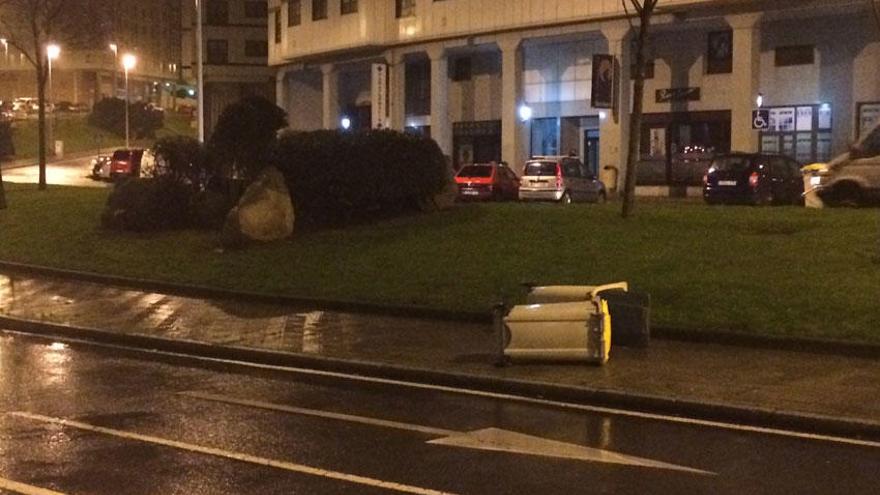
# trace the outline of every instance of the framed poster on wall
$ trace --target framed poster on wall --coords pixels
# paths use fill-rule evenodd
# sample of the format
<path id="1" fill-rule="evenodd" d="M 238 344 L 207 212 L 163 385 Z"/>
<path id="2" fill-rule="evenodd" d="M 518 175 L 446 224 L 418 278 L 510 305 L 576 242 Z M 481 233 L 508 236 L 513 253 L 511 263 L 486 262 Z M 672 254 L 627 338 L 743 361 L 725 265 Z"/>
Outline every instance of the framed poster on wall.
<path id="1" fill-rule="evenodd" d="M 858 133 L 857 138 L 860 138 L 865 135 L 879 123 L 880 123 L 880 102 L 870 102 L 866 103 L 859 103 L 858 108 Z"/>

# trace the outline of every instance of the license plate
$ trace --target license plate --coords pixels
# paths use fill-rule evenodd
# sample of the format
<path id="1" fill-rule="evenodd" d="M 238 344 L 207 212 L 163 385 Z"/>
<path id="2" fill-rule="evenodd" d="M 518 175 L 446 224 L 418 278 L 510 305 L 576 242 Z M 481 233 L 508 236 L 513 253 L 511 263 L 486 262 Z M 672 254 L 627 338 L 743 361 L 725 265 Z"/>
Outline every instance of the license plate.
<path id="1" fill-rule="evenodd" d="M 731 180 L 719 180 L 718 183 L 719 186 L 735 186 L 737 185 L 737 181 Z"/>
<path id="2" fill-rule="evenodd" d="M 463 190 L 462 193 L 464 195 L 478 195 L 479 193 L 478 191 L 474 190 Z"/>
<path id="3" fill-rule="evenodd" d="M 811 186 L 817 186 L 821 184 L 821 177 L 815 176 L 817 177 L 812 177 L 810 178 L 810 182 Z"/>

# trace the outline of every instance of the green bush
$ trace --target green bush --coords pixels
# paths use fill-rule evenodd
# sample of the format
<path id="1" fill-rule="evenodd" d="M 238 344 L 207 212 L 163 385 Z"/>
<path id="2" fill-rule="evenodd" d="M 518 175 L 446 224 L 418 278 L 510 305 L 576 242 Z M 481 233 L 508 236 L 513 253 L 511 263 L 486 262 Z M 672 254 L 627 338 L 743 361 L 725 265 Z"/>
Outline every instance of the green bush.
<path id="1" fill-rule="evenodd" d="M 144 232 L 184 228 L 192 224 L 193 215 L 191 209 L 194 193 L 189 186 L 166 176 L 150 178 L 128 178 L 116 183 L 109 197 L 101 218 L 101 224 L 105 229 L 125 231 Z"/>
<path id="2" fill-rule="evenodd" d="M 124 137 L 125 131 L 125 101 L 118 98 L 104 98 L 94 104 L 88 119 L 89 124 Z M 136 139 L 145 138 L 151 138 L 155 136 L 155 132 L 164 126 L 164 113 L 143 102 L 134 102 L 129 105 L 129 127 L 130 135 Z"/>
<path id="3" fill-rule="evenodd" d="M 419 204 L 442 190 L 446 179 L 446 161 L 437 144 L 432 140 L 388 130 L 353 133 L 331 131 L 297 132 L 287 133 L 279 139 L 276 161 L 287 180 L 297 212 L 297 221 L 316 226 L 336 225 L 392 215 L 417 208 Z"/>
<path id="4" fill-rule="evenodd" d="M 15 155 L 15 150 L 13 138 L 13 130 L 10 121 L 0 120 L 0 162 L 10 157 Z"/>
<path id="5" fill-rule="evenodd" d="M 177 182 L 187 184 L 196 192 L 201 192 L 207 188 L 207 184 L 215 174 L 215 168 L 209 159 L 204 146 L 196 139 L 189 137 L 177 135 L 160 138 L 154 145 L 153 150 L 156 156 L 156 166 L 150 175 L 157 177 L 167 177 Z"/>
<path id="6" fill-rule="evenodd" d="M 208 144 L 208 148 L 215 166 L 224 172 L 227 177 L 238 177 L 252 181 L 268 163 L 278 130 L 288 126 L 286 113 L 272 102 L 264 98 L 255 96 L 243 99 L 226 107 L 221 114 Z"/>

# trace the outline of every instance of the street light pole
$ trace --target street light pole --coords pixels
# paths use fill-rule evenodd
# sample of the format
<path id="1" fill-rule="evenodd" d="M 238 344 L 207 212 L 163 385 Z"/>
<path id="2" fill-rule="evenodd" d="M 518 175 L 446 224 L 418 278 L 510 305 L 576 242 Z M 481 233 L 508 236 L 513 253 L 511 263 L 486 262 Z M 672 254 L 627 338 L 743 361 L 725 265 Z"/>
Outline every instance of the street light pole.
<path id="1" fill-rule="evenodd" d="M 203 33 L 201 4 L 201 0 L 195 0 L 196 18 L 196 46 L 197 86 L 197 101 L 198 137 L 200 142 L 205 143 L 204 103 L 204 85 L 203 62 Z"/>
<path id="2" fill-rule="evenodd" d="M 118 45 L 115 43 L 111 43 L 109 46 L 110 50 L 114 53 L 113 72 L 113 87 L 111 95 L 112 99 L 117 97 L 118 83 L 118 69 L 119 65 L 118 52 Z"/>
<path id="3" fill-rule="evenodd" d="M 55 44 L 50 44 L 46 46 L 46 53 L 48 64 L 48 84 L 49 88 L 48 103 L 46 106 L 50 108 L 52 112 L 52 116 L 48 121 L 48 142 L 49 140 L 51 154 L 55 156 L 54 129 L 55 109 L 53 108 L 54 102 L 53 69 L 53 60 L 57 59 L 60 55 L 60 47 Z"/>
<path id="4" fill-rule="evenodd" d="M 122 62 L 124 70 L 125 80 L 125 143 L 126 149 L 130 149 L 130 131 L 129 108 L 129 71 L 135 67 L 137 59 L 133 54 L 125 54 L 122 58 Z"/>

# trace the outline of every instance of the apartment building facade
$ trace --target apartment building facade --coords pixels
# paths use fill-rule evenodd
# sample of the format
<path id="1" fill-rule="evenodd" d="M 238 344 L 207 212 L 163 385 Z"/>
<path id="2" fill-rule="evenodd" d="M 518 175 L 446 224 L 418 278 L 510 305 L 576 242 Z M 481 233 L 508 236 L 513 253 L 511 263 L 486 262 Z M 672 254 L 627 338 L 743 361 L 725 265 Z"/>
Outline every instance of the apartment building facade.
<path id="1" fill-rule="evenodd" d="M 202 45 L 204 76 L 206 136 L 210 134 L 220 114 L 227 105 L 247 96 L 261 96 L 274 101 L 274 71 L 268 67 L 267 0 L 204 0 L 200 3 L 202 8 L 203 40 Z M 196 13 L 193 0 L 183 0 L 182 31 L 182 48 L 184 56 L 184 77 L 190 84 L 195 84 L 196 78 L 195 39 Z"/>
<path id="2" fill-rule="evenodd" d="M 633 28 L 620 0 L 269 0 L 269 63 L 275 72 L 277 103 L 289 112 L 291 126 L 297 129 L 388 127 L 432 136 L 457 167 L 474 161 L 505 160 L 518 170 L 533 155 L 576 154 L 612 188 L 624 175 L 632 98 Z M 880 116 L 880 81 L 874 73 L 880 62 L 880 36 L 866 3 L 854 0 L 668 0 L 660 2 L 649 43 L 639 184 L 663 193 L 699 184 L 706 155 L 733 150 L 785 153 L 805 163 L 824 160 L 844 150 Z M 613 64 L 613 99 L 593 102 L 593 65 L 604 60 Z M 753 115 L 760 100 L 770 119 L 764 129 L 755 129 Z"/>

